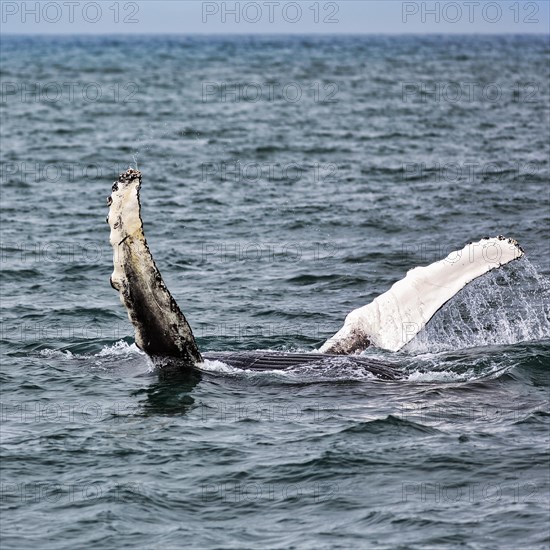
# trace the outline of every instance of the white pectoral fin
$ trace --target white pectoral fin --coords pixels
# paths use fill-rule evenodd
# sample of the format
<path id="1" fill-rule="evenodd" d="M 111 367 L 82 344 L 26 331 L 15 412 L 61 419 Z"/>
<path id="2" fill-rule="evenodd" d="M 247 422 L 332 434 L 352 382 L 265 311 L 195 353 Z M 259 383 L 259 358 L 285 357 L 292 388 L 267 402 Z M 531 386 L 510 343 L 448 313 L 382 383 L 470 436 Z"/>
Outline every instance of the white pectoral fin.
<path id="1" fill-rule="evenodd" d="M 397 282 L 386 292 L 378 297 L 369 304 L 353 311 L 347 316 L 343 328 L 320 347 L 320 352 L 350 353 L 363 349 L 369 344 L 392 351 L 398 351 L 423 329 L 426 324 L 440 308 L 470 282 L 491 270 L 502 266 L 523 256 L 523 251 L 515 240 L 501 237 L 483 239 L 475 243 L 468 244 L 461 250 L 453 252 L 444 259 L 424 267 L 417 267 L 409 271 L 404 279 Z"/>

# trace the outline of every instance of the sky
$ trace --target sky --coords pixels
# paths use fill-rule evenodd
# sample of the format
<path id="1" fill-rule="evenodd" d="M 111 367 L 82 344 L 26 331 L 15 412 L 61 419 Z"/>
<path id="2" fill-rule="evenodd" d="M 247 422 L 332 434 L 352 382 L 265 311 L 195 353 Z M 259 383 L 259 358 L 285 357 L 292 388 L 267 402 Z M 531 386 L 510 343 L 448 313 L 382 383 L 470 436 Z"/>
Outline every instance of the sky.
<path id="1" fill-rule="evenodd" d="M 55 1 L 43 0 L 17 1 L 1 0 L 1 34 L 259 34 L 299 33 L 342 34 L 370 34 L 435 33 L 439 34 L 498 33 L 550 33 L 550 0 L 505 0 L 413 1 L 391 0 L 301 0 L 295 1 L 277 0 L 239 1 L 153 0 L 131 2 L 114 0 L 88 1 L 63 0 Z"/>

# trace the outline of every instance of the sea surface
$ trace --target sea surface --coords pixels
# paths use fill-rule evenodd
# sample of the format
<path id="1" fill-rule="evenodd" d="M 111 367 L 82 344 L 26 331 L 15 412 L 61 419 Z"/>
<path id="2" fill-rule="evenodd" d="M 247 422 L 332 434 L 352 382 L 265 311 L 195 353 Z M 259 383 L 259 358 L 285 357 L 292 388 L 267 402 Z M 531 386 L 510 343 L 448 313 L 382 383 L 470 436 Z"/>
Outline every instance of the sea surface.
<path id="1" fill-rule="evenodd" d="M 549 194 L 550 71 L 548 36 L 314 37 L 5 37 L 1 39 L 2 382 L 1 549 L 206 548 L 357 549 L 376 548 L 549 548 L 549 530 L 550 203 Z M 392 363 L 405 374 L 403 380 L 384 382 L 349 364 L 254 374 L 209 362 L 200 373 L 169 376 L 153 371 L 151 361 L 134 345 L 132 328 L 109 278 L 112 268 L 106 201 L 114 179 L 130 165 L 143 171 L 142 211 L 149 244 L 165 280 L 194 329 L 201 350 L 313 350 L 340 327 L 347 312 L 372 300 L 417 265 L 426 265 L 484 236 L 504 235 L 518 239 L 527 256 L 472 283 L 442 309 L 420 335 L 398 354 L 369 348 L 365 355 Z"/>

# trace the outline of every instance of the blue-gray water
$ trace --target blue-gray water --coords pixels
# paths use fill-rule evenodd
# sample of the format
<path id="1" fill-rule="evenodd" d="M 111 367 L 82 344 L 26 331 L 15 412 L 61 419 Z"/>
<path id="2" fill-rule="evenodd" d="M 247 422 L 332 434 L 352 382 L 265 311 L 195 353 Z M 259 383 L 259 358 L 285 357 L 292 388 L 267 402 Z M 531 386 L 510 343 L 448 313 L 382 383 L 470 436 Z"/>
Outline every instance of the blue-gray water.
<path id="1" fill-rule="evenodd" d="M 2 230 L 2 548 L 548 548 L 548 418 L 550 326 L 548 307 L 549 46 L 547 37 L 437 37 L 119 38 L 3 38 L 1 46 Z M 105 201 L 117 173 L 137 163 L 143 174 L 142 199 L 147 238 L 164 278 L 189 320 L 203 350 L 267 349 L 311 350 L 340 327 L 347 312 L 370 301 L 415 266 L 432 262 L 470 241 L 501 234 L 519 239 L 528 256 L 476 282 L 449 303 L 415 341 L 397 355 L 370 349 L 366 354 L 389 361 L 405 372 L 405 380 L 385 383 L 352 368 L 300 369 L 288 374 L 235 372 L 214 366 L 200 377 L 167 378 L 148 372 L 150 362 L 133 345 L 132 329 L 116 293 L 109 286 L 111 263 Z"/>

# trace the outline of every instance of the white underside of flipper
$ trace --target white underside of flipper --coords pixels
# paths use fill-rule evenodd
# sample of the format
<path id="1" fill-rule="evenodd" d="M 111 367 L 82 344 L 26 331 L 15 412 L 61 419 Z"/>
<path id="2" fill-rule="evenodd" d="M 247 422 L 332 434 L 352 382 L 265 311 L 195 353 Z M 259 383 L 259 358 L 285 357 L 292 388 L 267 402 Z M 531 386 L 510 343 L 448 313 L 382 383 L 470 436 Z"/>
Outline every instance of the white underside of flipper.
<path id="1" fill-rule="evenodd" d="M 398 351 L 420 332 L 426 324 L 440 308 L 470 282 L 491 270 L 506 264 L 523 256 L 523 251 L 515 240 L 501 237 L 483 239 L 478 242 L 469 244 L 461 250 L 453 252 L 444 259 L 425 267 L 417 267 L 409 271 L 404 279 L 397 282 L 386 292 L 375 299 L 369 304 L 353 311 L 347 315 L 344 326 L 318 350 L 322 353 L 350 353 L 361 351 L 370 345 L 392 351 Z"/>
<path id="2" fill-rule="evenodd" d="M 136 345 L 151 356 L 164 356 L 176 358 L 187 364 L 202 363 L 202 357 L 196 343 L 190 326 L 162 279 L 146 241 L 141 216 L 140 192 L 141 184 L 141 172 L 129 168 L 125 173 L 121 174 L 113 186 L 112 193 L 108 199 L 109 213 L 107 220 L 111 228 L 110 241 L 113 251 L 113 262 L 114 268 L 111 278 L 111 285 L 119 292 L 120 300 L 126 307 L 130 321 L 134 324 Z"/>

